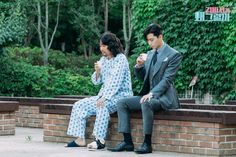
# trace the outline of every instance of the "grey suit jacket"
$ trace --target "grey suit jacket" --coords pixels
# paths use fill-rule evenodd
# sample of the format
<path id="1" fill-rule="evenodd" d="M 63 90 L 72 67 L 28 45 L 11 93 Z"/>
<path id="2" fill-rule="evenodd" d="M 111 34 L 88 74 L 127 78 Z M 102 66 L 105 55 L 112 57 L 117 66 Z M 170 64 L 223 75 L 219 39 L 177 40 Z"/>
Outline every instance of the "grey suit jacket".
<path id="1" fill-rule="evenodd" d="M 144 83 L 139 95 L 144 95 L 150 92 L 152 92 L 155 100 L 160 102 L 162 106 L 162 108 L 166 110 L 180 107 L 179 102 L 176 91 L 173 84 L 174 79 L 181 62 L 182 58 L 182 55 L 168 45 L 166 45 L 166 46 L 162 52 L 158 57 L 157 62 L 155 65 L 153 74 L 149 74 L 149 70 L 154 52 L 153 50 L 149 51 L 148 52 L 147 60 L 145 62 L 144 66 L 136 68 L 135 69 L 135 76 L 144 81 Z M 150 86 L 149 77 L 151 77 L 151 84 Z"/>

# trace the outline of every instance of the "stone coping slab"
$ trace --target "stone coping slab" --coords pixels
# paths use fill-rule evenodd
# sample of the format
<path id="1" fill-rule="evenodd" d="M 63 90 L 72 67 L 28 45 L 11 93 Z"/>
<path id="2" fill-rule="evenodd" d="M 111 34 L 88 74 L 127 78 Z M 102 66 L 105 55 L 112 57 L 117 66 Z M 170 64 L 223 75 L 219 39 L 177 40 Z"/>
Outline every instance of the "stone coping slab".
<path id="1" fill-rule="evenodd" d="M 17 101 L 0 101 L 0 112 L 13 112 L 17 110 L 18 110 L 18 108 L 19 106 Z"/>
<path id="2" fill-rule="evenodd" d="M 166 120 L 171 120 L 190 121 L 203 122 L 218 123 L 227 125 L 231 125 L 236 124 L 236 111 L 218 110 L 213 110 L 215 109 L 210 110 L 192 109 L 171 109 L 173 110 L 165 111 L 161 111 L 157 113 L 154 114 L 155 119 Z M 42 113 L 51 114 L 55 114 L 70 115 L 73 104 L 45 104 L 40 106 L 40 112 Z M 131 115 L 132 118 L 142 118 L 141 113 L 140 111 L 134 111 Z M 112 117 L 117 117 L 117 113 L 115 113 L 110 116 Z"/>

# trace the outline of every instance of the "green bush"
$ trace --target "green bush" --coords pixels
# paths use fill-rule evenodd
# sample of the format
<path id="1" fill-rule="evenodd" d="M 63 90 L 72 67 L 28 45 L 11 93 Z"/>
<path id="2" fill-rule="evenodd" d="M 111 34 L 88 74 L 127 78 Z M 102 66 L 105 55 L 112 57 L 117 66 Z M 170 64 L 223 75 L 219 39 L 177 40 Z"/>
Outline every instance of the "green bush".
<path id="1" fill-rule="evenodd" d="M 0 57 L 0 65 L 1 69 L 0 78 L 0 95 L 19 96 L 27 96 L 52 97 L 56 95 L 61 95 L 65 94 L 72 95 L 96 95 L 99 89 L 99 86 L 94 86 L 91 81 L 91 76 L 84 76 L 79 74 L 74 71 L 70 70 L 56 69 L 51 66 L 44 66 L 32 65 L 28 63 L 24 62 L 28 57 L 22 59 L 18 57 L 14 58 L 10 58 L 8 55 Z M 34 60 L 34 57 L 29 60 Z"/>
<path id="2" fill-rule="evenodd" d="M 47 87 L 48 77 L 47 72 L 47 68 L 45 67 L 34 66 L 27 64 L 23 62 L 15 62 L 9 59 L 4 57 L 5 58 L 0 58 L 0 65 L 1 69 L 0 78 L 0 90 L 2 95 L 24 96 L 45 96 L 45 94 L 41 91 L 43 91 L 48 88 Z"/>
<path id="3" fill-rule="evenodd" d="M 49 80 L 51 95 L 95 95 L 98 93 L 99 87 L 100 86 L 94 86 L 92 82 L 90 77 L 86 77 L 81 75 L 75 74 L 61 70 L 54 70 L 56 71 L 51 71 L 49 75 L 50 75 L 50 80 Z"/>
<path id="4" fill-rule="evenodd" d="M 94 70 L 93 68 L 94 66 L 94 62 L 98 60 L 100 56 L 96 56 L 94 55 L 89 58 L 90 59 L 85 59 L 84 56 L 79 56 L 74 53 L 63 53 L 62 51 L 54 50 L 49 50 L 49 66 L 51 66 L 55 68 L 56 69 L 62 69 L 68 71 L 75 72 L 81 75 L 86 76 L 90 76 Z M 16 61 L 21 61 L 25 62 L 29 64 L 42 66 L 43 64 L 43 53 L 41 49 L 41 48 L 36 47 L 32 48 L 28 47 L 8 47 L 6 50 L 10 58 Z"/>

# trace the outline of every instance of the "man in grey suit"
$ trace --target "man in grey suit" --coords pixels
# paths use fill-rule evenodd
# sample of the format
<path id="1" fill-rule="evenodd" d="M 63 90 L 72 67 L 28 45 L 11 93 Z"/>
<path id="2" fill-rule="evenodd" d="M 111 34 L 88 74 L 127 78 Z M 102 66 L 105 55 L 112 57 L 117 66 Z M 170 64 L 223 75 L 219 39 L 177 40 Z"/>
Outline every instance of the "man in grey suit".
<path id="1" fill-rule="evenodd" d="M 123 151 L 132 151 L 134 150 L 134 146 L 132 141 L 130 123 L 130 111 L 141 110 L 143 119 L 143 132 L 145 136 L 143 144 L 137 149 L 135 151 L 138 154 L 144 154 L 152 152 L 151 140 L 152 133 L 154 112 L 162 110 L 175 109 L 180 107 L 176 91 L 173 84 L 174 79 L 182 59 L 182 55 L 168 45 L 163 41 L 163 36 L 161 27 L 157 24 L 150 24 L 144 31 L 144 36 L 147 42 L 152 49 L 152 50 L 147 52 L 147 57 L 146 54 L 142 54 L 137 58 L 135 68 L 135 76 L 144 81 L 143 86 L 138 96 L 131 97 L 122 99 L 118 101 L 118 131 L 124 134 L 124 140 L 113 148 L 109 148 L 107 149 L 114 152 Z"/>

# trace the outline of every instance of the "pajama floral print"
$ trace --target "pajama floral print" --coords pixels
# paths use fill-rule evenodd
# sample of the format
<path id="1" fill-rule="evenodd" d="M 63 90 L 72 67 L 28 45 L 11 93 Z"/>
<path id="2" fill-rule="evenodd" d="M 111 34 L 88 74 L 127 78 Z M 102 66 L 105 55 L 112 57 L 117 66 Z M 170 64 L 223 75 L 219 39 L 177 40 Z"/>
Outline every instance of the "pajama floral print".
<path id="1" fill-rule="evenodd" d="M 89 116 L 96 115 L 96 118 L 93 131 L 93 135 L 97 138 L 101 139 L 105 139 L 107 131 L 109 121 L 110 117 L 110 114 L 116 112 L 117 108 L 116 103 L 118 99 L 125 97 L 132 96 L 133 94 L 131 84 L 131 79 L 128 61 L 127 60 L 124 54 L 119 54 L 115 57 L 109 59 L 105 57 L 101 57 L 100 61 L 102 66 L 101 67 L 100 76 L 96 81 L 96 76 L 95 71 L 92 76 L 92 81 L 95 85 L 102 84 L 101 88 L 97 96 L 91 96 L 93 97 L 83 99 L 76 102 L 73 107 L 67 132 L 68 135 L 70 135 L 81 138 L 85 138 L 86 120 Z M 103 107 L 96 107 L 96 103 L 99 98 L 104 98 L 106 99 L 105 103 Z"/>

